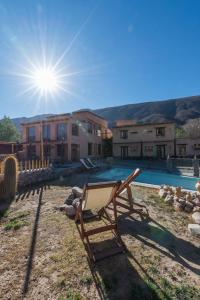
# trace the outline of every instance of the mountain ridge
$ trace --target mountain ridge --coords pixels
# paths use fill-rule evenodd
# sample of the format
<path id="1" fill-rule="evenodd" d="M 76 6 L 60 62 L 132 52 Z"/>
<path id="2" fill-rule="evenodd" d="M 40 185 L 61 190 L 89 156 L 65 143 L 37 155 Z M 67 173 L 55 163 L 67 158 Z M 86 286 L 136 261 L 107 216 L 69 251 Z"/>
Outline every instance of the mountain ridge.
<path id="1" fill-rule="evenodd" d="M 147 123 L 161 123 L 166 121 L 170 121 L 174 122 L 179 125 L 185 124 L 189 119 L 193 119 L 200 118 L 200 96 L 199 95 L 195 96 L 186 97 L 171 99 L 145 102 L 129 104 L 123 104 L 125 105 L 107 107 L 94 110 L 90 109 L 91 111 L 104 118 L 108 121 L 111 127 L 114 125 L 117 120 L 124 119 L 135 120 L 136 122 Z M 12 120 L 19 129 L 21 123 L 25 122 L 29 122 L 42 119 L 43 118 L 54 114 L 46 114 L 44 115 L 39 115 L 31 117 L 14 118 Z"/>

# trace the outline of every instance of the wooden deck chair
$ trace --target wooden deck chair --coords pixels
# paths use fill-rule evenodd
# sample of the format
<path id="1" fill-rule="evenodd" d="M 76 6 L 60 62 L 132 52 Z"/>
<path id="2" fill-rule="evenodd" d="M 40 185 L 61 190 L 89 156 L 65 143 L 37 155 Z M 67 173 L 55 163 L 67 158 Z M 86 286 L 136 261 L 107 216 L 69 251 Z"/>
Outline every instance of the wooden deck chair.
<path id="1" fill-rule="evenodd" d="M 80 234 L 89 255 L 90 260 L 94 262 L 104 258 L 124 251 L 125 247 L 121 239 L 120 235 L 118 231 L 117 221 L 116 198 L 116 192 L 121 184 L 121 181 L 112 181 L 114 182 L 96 183 L 86 184 L 83 191 L 83 195 L 77 208 L 75 219 L 76 223 L 80 220 L 80 225 L 77 224 Z M 115 240 L 117 243 L 117 247 L 113 248 L 108 251 L 103 251 L 99 253 L 95 253 L 95 248 L 94 250 L 92 246 L 89 239 L 91 236 L 106 231 L 110 231 L 114 234 Z M 95 210 L 99 218 L 104 221 L 105 224 L 106 225 L 88 230 L 87 231 L 84 217 L 84 213 L 88 210 Z M 107 211 L 107 207 L 108 203 L 113 205 L 113 213 L 112 218 Z"/>
<path id="2" fill-rule="evenodd" d="M 148 210 L 146 206 L 135 202 L 133 197 L 130 185 L 141 173 L 142 171 L 139 169 L 137 169 L 129 175 L 124 182 L 123 181 L 116 192 L 116 205 L 121 207 L 127 210 L 131 213 L 138 213 L 141 215 L 149 216 Z M 127 203 L 125 204 L 123 203 L 118 200 L 123 200 Z M 127 193 L 127 197 L 126 198 L 123 194 L 126 192 Z M 134 208 L 137 207 L 139 208 Z"/>

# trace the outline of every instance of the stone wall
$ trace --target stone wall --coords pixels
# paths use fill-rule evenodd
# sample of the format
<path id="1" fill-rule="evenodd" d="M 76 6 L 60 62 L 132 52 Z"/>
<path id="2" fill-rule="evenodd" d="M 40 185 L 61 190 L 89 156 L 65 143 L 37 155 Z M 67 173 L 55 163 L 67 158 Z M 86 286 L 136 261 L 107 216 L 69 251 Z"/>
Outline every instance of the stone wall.
<path id="1" fill-rule="evenodd" d="M 36 169 L 32 170 L 24 171 L 19 172 L 18 179 L 18 186 L 20 187 L 27 186 L 33 184 L 41 183 L 42 182 L 54 180 L 62 176 L 64 177 L 76 172 L 80 172 L 84 170 L 83 169 L 82 167 L 78 167 L 74 168 L 63 168 L 58 169 L 52 168 L 46 168 Z"/>

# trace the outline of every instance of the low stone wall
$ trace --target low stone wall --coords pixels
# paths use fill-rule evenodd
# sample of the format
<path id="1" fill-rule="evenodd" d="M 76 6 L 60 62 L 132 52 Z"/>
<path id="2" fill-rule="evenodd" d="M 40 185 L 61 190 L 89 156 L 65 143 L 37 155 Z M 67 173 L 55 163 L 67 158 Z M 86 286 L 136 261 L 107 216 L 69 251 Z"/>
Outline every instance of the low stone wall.
<path id="1" fill-rule="evenodd" d="M 60 169 L 52 168 L 44 168 L 25 171 L 20 172 L 18 175 L 18 186 L 21 187 L 39 183 L 47 181 L 55 180 L 61 176 L 63 176 L 64 177 L 74 173 L 80 172 L 84 171 L 82 167 L 78 167 L 74 168 L 75 167 L 71 168 Z"/>

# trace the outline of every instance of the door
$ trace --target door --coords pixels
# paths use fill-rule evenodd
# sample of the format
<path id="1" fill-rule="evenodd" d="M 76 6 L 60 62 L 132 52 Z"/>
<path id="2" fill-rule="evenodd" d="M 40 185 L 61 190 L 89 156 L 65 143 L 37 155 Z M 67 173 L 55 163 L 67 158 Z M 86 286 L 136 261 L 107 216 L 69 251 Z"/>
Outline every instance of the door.
<path id="1" fill-rule="evenodd" d="M 128 146 L 121 146 L 121 159 L 127 159 L 128 157 Z"/>
<path id="2" fill-rule="evenodd" d="M 74 161 L 79 161 L 80 157 L 79 146 L 78 144 L 72 144 L 71 147 L 71 160 Z"/>
<path id="3" fill-rule="evenodd" d="M 165 145 L 157 145 L 157 158 L 161 159 L 165 159 L 166 156 Z"/>

